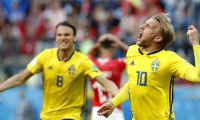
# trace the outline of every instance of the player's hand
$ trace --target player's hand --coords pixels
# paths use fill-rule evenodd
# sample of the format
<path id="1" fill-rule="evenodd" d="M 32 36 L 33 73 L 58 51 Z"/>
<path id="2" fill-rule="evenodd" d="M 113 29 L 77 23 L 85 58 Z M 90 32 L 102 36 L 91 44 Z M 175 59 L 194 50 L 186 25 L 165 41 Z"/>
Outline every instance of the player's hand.
<path id="1" fill-rule="evenodd" d="M 99 39 L 98 38 L 98 42 L 102 42 L 107 39 L 108 40 L 113 42 L 116 43 L 119 41 L 120 41 L 115 35 L 108 33 L 106 34 L 101 35 Z"/>
<path id="2" fill-rule="evenodd" d="M 192 25 L 188 27 L 187 36 L 188 36 L 190 41 L 193 46 L 195 45 L 199 45 L 198 36 L 198 32 L 196 28 Z"/>
<path id="3" fill-rule="evenodd" d="M 115 42 L 113 43 L 118 43 L 120 41 L 115 35 L 111 34 L 107 34 L 107 38 L 111 41 Z"/>
<path id="4" fill-rule="evenodd" d="M 107 118 L 108 117 L 109 117 L 111 113 L 112 113 L 115 108 L 114 104 L 110 101 L 106 103 L 101 106 L 97 112 L 97 113 L 99 116 L 103 116 Z"/>
<path id="5" fill-rule="evenodd" d="M 95 45 L 98 49 L 101 45 L 101 41 L 102 42 L 108 37 L 106 36 L 108 35 L 104 34 L 100 36 L 97 41 Z"/>
<path id="6" fill-rule="evenodd" d="M 107 39 L 113 42 L 112 46 L 115 47 L 119 47 L 121 43 L 121 40 L 116 37 L 115 35 L 111 34 L 107 34 Z"/>
<path id="7" fill-rule="evenodd" d="M 107 34 L 102 34 L 104 35 L 101 35 L 97 41 L 99 43 L 100 43 L 107 39 Z"/>

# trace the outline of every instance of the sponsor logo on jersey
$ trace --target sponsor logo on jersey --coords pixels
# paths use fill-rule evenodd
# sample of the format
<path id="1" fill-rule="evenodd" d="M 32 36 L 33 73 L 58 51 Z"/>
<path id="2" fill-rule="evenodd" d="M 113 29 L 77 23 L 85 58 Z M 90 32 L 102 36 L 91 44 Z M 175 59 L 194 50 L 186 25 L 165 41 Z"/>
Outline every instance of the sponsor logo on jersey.
<path id="1" fill-rule="evenodd" d="M 158 59 L 154 59 L 156 60 L 152 61 L 151 66 L 151 68 L 154 74 L 157 75 L 156 72 L 158 70 L 160 66 L 160 61 Z"/>
<path id="2" fill-rule="evenodd" d="M 51 66 L 48 67 L 49 70 L 53 70 L 53 67 Z"/>
<path id="3" fill-rule="evenodd" d="M 73 76 L 76 70 L 75 66 L 73 65 L 72 65 L 68 68 L 68 72 L 70 76 Z"/>
<path id="4" fill-rule="evenodd" d="M 131 66 L 135 65 L 133 60 L 130 64 Z"/>

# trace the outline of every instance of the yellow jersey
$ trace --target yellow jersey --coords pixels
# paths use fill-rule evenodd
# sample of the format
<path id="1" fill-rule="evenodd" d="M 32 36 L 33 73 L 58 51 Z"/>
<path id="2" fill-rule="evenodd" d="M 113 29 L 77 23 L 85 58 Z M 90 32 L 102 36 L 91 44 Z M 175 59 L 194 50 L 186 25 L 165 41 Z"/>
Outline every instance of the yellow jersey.
<path id="1" fill-rule="evenodd" d="M 174 85 L 174 78 L 184 78 L 185 73 L 190 69 L 194 67 L 185 60 L 177 55 L 176 53 L 169 51 L 161 50 L 157 50 L 153 52 L 149 53 L 144 53 L 140 47 L 135 45 L 129 47 L 126 58 L 127 61 L 126 66 L 126 70 L 129 77 L 129 97 L 131 104 L 132 112 L 134 115 L 132 120 L 167 120 L 171 119 L 175 117 L 173 111 L 173 101 L 174 95 L 173 91 Z"/>
<path id="2" fill-rule="evenodd" d="M 55 120 L 68 119 L 81 120 L 86 106 L 86 93 L 87 86 L 86 81 L 87 77 L 93 79 L 98 76 L 102 74 L 89 58 L 85 55 L 76 51 L 73 52 L 73 53 L 68 60 L 64 61 L 60 61 L 58 55 L 58 48 L 54 48 L 52 49 L 47 49 L 42 52 L 33 59 L 27 66 L 28 69 L 34 74 L 38 73 L 43 71 L 43 104 L 40 116 L 41 120 Z"/>

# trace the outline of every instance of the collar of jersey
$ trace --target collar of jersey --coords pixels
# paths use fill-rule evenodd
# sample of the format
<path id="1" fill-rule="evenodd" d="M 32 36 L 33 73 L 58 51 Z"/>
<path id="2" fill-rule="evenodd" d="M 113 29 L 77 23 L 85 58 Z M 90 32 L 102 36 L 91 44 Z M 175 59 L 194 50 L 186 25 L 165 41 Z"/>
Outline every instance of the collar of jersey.
<path id="1" fill-rule="evenodd" d="M 159 49 L 152 52 L 147 53 L 147 54 L 143 52 L 142 53 L 141 47 L 138 47 L 138 50 L 141 55 L 145 55 L 143 54 L 149 55 L 157 53 L 161 51 L 162 50 L 164 49 Z"/>
<path id="2" fill-rule="evenodd" d="M 68 61 L 73 55 L 75 51 L 76 50 L 74 50 L 68 59 L 67 58 L 64 62 Z M 59 48 L 57 51 L 57 56 L 59 61 L 61 61 L 58 54 L 59 52 Z"/>

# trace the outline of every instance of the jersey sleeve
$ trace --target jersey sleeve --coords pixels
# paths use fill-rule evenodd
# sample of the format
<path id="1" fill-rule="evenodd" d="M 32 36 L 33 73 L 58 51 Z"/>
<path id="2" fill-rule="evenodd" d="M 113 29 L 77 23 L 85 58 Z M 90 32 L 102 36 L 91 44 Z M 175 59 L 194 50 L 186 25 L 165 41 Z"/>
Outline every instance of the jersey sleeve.
<path id="1" fill-rule="evenodd" d="M 183 78 L 184 80 L 185 73 L 190 69 L 194 67 L 193 65 L 192 65 L 187 61 L 176 54 L 175 53 L 171 55 L 169 63 L 170 66 L 169 69 L 173 76 L 177 78 Z"/>
<path id="2" fill-rule="evenodd" d="M 193 47 L 195 59 L 195 67 L 192 68 L 187 71 L 185 75 L 184 79 L 194 82 L 200 82 L 200 46 L 198 45 L 194 46 Z"/>
<path id="3" fill-rule="evenodd" d="M 129 99 L 129 87 L 130 89 L 129 85 L 130 87 L 129 83 L 130 85 L 129 80 L 125 85 L 113 99 L 111 100 L 115 107 L 119 106 L 121 104 L 127 100 Z"/>
<path id="4" fill-rule="evenodd" d="M 170 70 L 175 77 L 178 78 L 182 78 L 189 81 L 196 82 L 200 82 L 200 62 L 199 64 L 200 60 L 200 46 L 198 45 L 194 46 L 193 47 L 195 58 L 195 65 L 196 65 L 195 67 L 185 60 L 176 54 L 173 54 L 170 59 Z"/>
<path id="5" fill-rule="evenodd" d="M 89 58 L 87 59 L 83 62 L 85 71 L 85 75 L 92 79 L 93 79 L 98 76 L 103 75 L 103 74 L 96 66 Z"/>
<path id="6" fill-rule="evenodd" d="M 47 50 L 44 50 L 44 51 L 37 55 L 27 66 L 27 67 L 31 72 L 31 73 L 35 74 L 39 73 L 43 70 L 43 66 L 46 59 Z"/>

